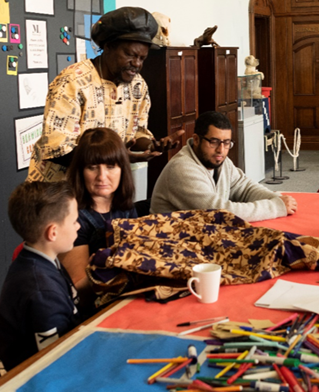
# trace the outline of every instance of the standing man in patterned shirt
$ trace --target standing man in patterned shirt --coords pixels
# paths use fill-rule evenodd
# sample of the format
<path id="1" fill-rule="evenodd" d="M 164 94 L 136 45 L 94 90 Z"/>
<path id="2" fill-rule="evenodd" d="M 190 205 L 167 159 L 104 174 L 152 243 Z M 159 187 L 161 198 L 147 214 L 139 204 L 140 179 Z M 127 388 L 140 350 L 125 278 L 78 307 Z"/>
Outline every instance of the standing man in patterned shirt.
<path id="1" fill-rule="evenodd" d="M 150 13 L 144 9 L 136 7 L 123 7 L 103 15 L 93 27 L 91 34 L 93 40 L 103 51 L 101 55 L 92 60 L 88 59 L 72 65 L 63 70 L 50 85 L 47 97 L 44 113 L 43 134 L 34 146 L 27 179 L 29 181 L 57 181 L 63 179 L 67 168 L 72 158 L 72 153 L 82 133 L 91 128 L 102 127 L 110 128 L 119 134 L 127 146 L 131 162 L 147 161 L 174 147 L 179 143 L 178 139 L 185 132 L 181 130 L 156 142 L 152 134 L 147 128 L 150 99 L 147 84 L 139 73 L 148 54 L 150 48 L 156 48 L 152 41 L 157 32 L 158 26 L 156 21 Z M 138 151 L 141 153 L 134 153 L 130 151 Z"/>

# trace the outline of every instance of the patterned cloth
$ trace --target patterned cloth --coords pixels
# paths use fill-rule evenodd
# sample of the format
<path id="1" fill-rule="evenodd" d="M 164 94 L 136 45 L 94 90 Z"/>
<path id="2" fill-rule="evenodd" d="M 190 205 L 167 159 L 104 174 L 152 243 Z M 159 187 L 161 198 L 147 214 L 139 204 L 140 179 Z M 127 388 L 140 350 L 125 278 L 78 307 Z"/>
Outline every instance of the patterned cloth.
<path id="1" fill-rule="evenodd" d="M 90 279 L 103 290 L 103 285 L 107 289 L 108 282 L 103 279 L 103 273 L 109 268 L 117 267 L 127 271 L 159 278 L 166 278 L 185 283 L 192 274 L 192 266 L 201 263 L 216 263 L 222 266 L 221 284 L 228 285 L 253 283 L 277 277 L 293 269 L 319 269 L 319 238 L 301 236 L 263 227 L 255 227 L 226 210 L 196 210 L 192 211 L 182 211 L 165 214 L 156 214 L 129 220 L 123 219 L 116 219 L 112 221 L 114 240 L 114 245 L 110 248 L 98 251 L 87 270 Z"/>
<path id="2" fill-rule="evenodd" d="M 151 132 L 147 130 L 148 115 L 150 107 L 150 99 L 146 82 L 140 75 L 136 75 L 130 84 L 122 84 L 118 86 L 107 80 L 101 79 L 91 60 L 88 59 L 70 66 L 63 70 L 54 80 L 49 87 L 44 114 L 43 133 L 41 137 L 34 146 L 29 169 L 28 181 L 57 181 L 64 178 L 65 171 L 64 167 L 44 160 L 60 157 L 71 152 L 77 144 L 80 135 L 87 129 L 99 127 L 107 127 L 116 131 L 121 137 L 124 142 L 137 138 L 143 137 L 152 138 Z"/>

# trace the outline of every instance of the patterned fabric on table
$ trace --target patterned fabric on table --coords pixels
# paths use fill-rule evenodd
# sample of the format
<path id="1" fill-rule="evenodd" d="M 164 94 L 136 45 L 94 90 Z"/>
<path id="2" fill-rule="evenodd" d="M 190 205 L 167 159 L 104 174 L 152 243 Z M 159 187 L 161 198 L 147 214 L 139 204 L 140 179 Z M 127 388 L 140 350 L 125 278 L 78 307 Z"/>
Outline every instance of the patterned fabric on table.
<path id="1" fill-rule="evenodd" d="M 163 278 L 167 278 L 185 282 L 192 275 L 192 267 L 199 263 L 215 263 L 222 266 L 222 273 L 221 284 L 228 285 L 254 283 L 279 276 L 293 269 L 319 269 L 319 238 L 302 236 L 277 230 L 261 227 L 256 227 L 225 210 L 196 210 L 192 211 L 182 211 L 165 214 L 156 214 L 128 220 L 124 219 L 115 219 L 110 223 L 113 230 L 114 244 L 109 248 L 98 251 L 87 270 L 91 282 L 103 284 L 103 271 L 109 268 L 118 267 L 130 272 Z"/>

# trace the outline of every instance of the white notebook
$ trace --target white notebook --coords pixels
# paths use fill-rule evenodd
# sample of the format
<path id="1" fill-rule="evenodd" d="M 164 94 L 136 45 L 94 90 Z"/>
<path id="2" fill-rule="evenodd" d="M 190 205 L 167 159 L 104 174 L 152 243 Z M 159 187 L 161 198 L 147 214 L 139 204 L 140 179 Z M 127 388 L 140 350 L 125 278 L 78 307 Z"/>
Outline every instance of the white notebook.
<path id="1" fill-rule="evenodd" d="M 310 312 L 319 313 L 319 285 L 310 285 L 291 282 L 279 279 L 264 295 L 255 302 L 255 306 L 268 308 L 271 309 L 296 310 L 308 311 Z"/>

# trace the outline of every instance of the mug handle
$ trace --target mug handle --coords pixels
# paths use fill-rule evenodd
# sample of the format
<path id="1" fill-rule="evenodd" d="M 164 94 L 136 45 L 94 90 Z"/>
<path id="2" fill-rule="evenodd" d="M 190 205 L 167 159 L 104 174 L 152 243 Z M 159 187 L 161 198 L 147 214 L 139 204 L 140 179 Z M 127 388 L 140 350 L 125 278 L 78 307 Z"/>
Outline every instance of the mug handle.
<path id="1" fill-rule="evenodd" d="M 197 277 L 192 277 L 188 279 L 187 284 L 189 291 L 195 296 L 200 299 L 203 298 L 195 292 L 192 287 L 192 282 L 196 280 L 198 282 L 199 282 L 199 278 Z"/>

